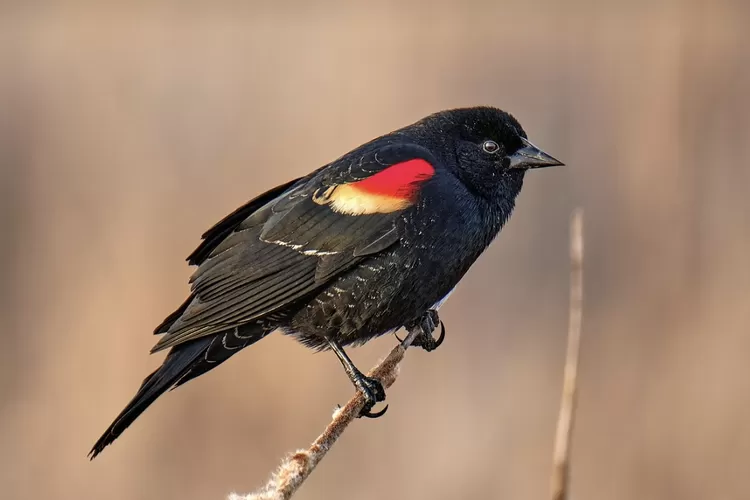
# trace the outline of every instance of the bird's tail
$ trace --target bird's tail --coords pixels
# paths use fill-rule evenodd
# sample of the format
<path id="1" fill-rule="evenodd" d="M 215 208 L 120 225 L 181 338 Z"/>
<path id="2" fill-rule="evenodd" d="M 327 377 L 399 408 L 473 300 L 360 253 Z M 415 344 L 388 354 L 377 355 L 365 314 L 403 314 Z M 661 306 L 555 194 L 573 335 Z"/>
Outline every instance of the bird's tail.
<path id="1" fill-rule="evenodd" d="M 137 393 L 93 446 L 88 456 L 93 460 L 106 446 L 110 444 L 143 412 L 162 394 L 176 383 L 190 371 L 191 367 L 207 349 L 213 339 L 209 337 L 177 346 L 171 350 L 161 367 L 145 378 Z"/>
<path id="2" fill-rule="evenodd" d="M 91 459 L 95 458 L 106 446 L 110 444 L 141 414 L 162 394 L 171 388 L 176 387 L 216 367 L 242 349 L 256 342 L 276 327 L 266 322 L 258 322 L 245 324 L 217 334 L 189 341 L 172 348 L 160 368 L 146 378 L 133 398 L 95 444 L 89 454 Z"/>

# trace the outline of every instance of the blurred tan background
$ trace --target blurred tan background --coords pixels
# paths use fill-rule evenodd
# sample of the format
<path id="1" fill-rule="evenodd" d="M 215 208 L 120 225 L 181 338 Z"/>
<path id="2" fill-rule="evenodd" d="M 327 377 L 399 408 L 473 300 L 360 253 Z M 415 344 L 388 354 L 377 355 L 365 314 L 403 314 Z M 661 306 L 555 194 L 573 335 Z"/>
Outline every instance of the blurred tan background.
<path id="1" fill-rule="evenodd" d="M 190 270 L 183 260 L 208 226 L 260 191 L 322 165 L 366 140 L 447 107 L 492 104 L 516 114 L 534 142 L 569 164 L 564 168 L 530 173 L 513 218 L 441 311 L 449 332 L 444 346 L 434 353 L 410 352 L 398 383 L 388 392 L 389 412 L 381 421 L 357 421 L 298 494 L 303 499 L 546 498 L 564 354 L 568 285 L 567 228 L 570 209 L 581 204 L 586 210 L 585 312 L 578 420 L 573 445 L 572 493 L 576 499 L 750 499 L 750 83 L 750 5 L 746 2 L 379 2 L 368 7 L 328 2 L 5 2 L 0 7 L 0 349 L 0 482 L 5 499 L 222 499 L 230 491 L 249 491 L 263 482 L 285 452 L 307 445 L 329 420 L 333 407 L 349 399 L 352 389 L 333 354 L 313 354 L 281 335 L 272 336 L 218 369 L 161 399 L 92 464 L 85 453 L 163 356 L 149 356 L 152 328 L 185 297 Z M 351 353 L 361 368 L 368 368 L 395 343 L 386 336 Z"/>

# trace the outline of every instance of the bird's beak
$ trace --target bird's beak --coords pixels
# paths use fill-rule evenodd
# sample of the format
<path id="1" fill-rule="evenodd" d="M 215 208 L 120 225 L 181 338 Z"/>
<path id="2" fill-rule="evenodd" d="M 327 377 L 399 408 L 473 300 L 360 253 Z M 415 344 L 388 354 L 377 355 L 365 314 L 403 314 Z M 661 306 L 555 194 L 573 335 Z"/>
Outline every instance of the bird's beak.
<path id="1" fill-rule="evenodd" d="M 564 164 L 555 158 L 540 149 L 524 138 L 520 138 L 524 146 L 518 150 L 513 154 L 509 156 L 510 160 L 510 164 L 509 168 L 513 169 L 518 168 L 538 168 L 554 166 L 562 166 Z"/>

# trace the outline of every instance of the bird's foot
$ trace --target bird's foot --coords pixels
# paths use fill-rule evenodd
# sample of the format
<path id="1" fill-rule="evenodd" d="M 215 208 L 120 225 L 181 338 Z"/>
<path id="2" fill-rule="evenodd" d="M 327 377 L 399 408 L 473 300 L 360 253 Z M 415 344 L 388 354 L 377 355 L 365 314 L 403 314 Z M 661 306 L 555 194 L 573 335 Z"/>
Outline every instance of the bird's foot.
<path id="1" fill-rule="evenodd" d="M 430 352 L 438 348 L 443 343 L 445 336 L 445 328 L 443 323 L 439 318 L 437 310 L 431 309 L 426 312 L 412 325 L 408 328 L 410 332 L 417 327 L 420 331 L 410 345 L 423 348 L 425 351 Z M 431 334 L 436 330 L 438 325 L 440 325 L 441 330 L 437 340 Z"/>
<path id="2" fill-rule="evenodd" d="M 354 381 L 355 386 L 357 387 L 358 391 L 362 393 L 365 399 L 365 404 L 357 417 L 377 418 L 385 414 L 388 408 L 387 404 L 382 410 L 375 412 L 371 411 L 375 404 L 385 400 L 386 396 L 385 391 L 381 382 L 374 378 L 361 375 Z"/>
<path id="3" fill-rule="evenodd" d="M 377 418 L 383 415 L 387 410 L 387 405 L 381 410 L 377 412 L 371 411 L 375 404 L 385 400 L 386 396 L 382 383 L 378 380 L 374 378 L 366 376 L 356 368 L 339 343 L 329 337 L 327 341 L 330 347 L 338 357 L 351 381 L 357 390 L 363 394 L 365 404 L 357 417 Z"/>
<path id="4" fill-rule="evenodd" d="M 436 349 L 443 343 L 445 336 L 445 328 L 444 324 L 441 320 L 439 323 L 441 330 L 439 335 L 437 339 L 434 338 L 431 333 L 427 333 L 425 332 L 417 336 L 412 344 L 413 346 L 422 347 L 425 351 L 430 352 Z"/>

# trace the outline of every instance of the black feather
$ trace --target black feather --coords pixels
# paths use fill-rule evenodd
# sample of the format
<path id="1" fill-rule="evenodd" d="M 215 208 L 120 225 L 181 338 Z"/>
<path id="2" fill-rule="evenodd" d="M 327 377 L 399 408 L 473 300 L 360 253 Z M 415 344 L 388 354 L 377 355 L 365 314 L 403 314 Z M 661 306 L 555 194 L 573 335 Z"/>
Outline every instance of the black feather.
<path id="1" fill-rule="evenodd" d="M 188 263 L 192 265 L 197 265 L 201 264 L 217 245 L 241 223 L 254 212 L 264 205 L 280 195 L 296 183 L 303 178 L 298 178 L 291 181 L 275 187 L 258 196 L 229 214 L 208 230 L 202 236 L 203 241 L 187 258 Z"/>
<path id="2" fill-rule="evenodd" d="M 171 351 L 160 368 L 144 379 L 143 383 L 133 398 L 96 442 L 89 454 L 91 459 L 95 458 L 106 446 L 112 442 L 144 411 L 163 393 L 171 387 L 188 372 L 191 366 L 203 353 L 213 339 L 207 338 L 179 346 Z"/>

